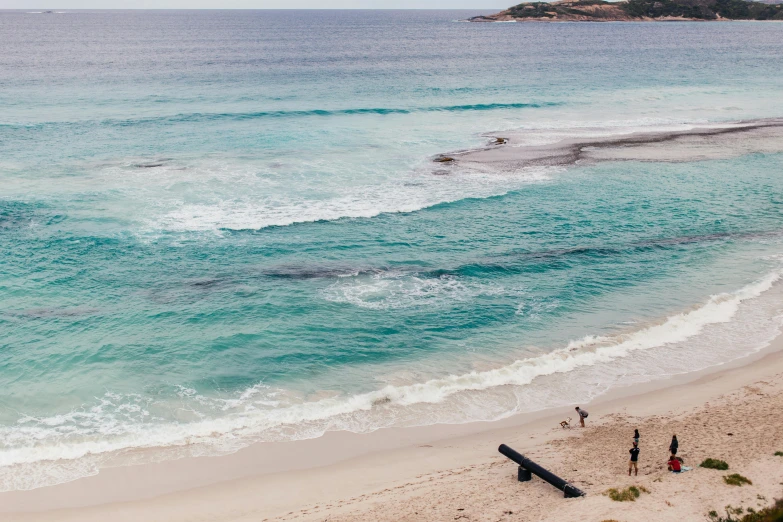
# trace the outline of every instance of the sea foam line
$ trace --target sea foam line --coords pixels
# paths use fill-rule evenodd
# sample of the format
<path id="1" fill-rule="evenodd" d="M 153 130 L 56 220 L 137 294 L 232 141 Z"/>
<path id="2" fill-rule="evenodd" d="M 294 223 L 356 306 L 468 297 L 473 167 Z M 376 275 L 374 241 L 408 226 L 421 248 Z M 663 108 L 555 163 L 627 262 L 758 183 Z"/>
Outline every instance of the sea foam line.
<path id="1" fill-rule="evenodd" d="M 557 168 L 537 167 L 519 170 L 506 176 L 497 176 L 493 171 L 485 172 L 477 169 L 452 172 L 447 183 L 437 176 L 411 175 L 406 181 L 358 187 L 339 195 L 321 200 L 313 200 L 282 197 L 275 199 L 262 197 L 213 201 L 197 204 L 183 204 L 163 215 L 147 221 L 148 230 L 164 230 L 178 232 L 197 232 L 227 230 L 258 230 L 275 226 L 288 226 L 296 224 L 345 219 L 370 219 L 384 214 L 409 213 L 437 206 L 472 199 L 480 199 L 501 196 L 530 184 L 549 180 Z"/>
<path id="2" fill-rule="evenodd" d="M 570 343 L 564 348 L 530 359 L 518 360 L 511 364 L 500 368 L 431 380 L 424 383 L 400 387 L 390 386 L 367 395 L 373 402 L 386 399 L 402 405 L 408 405 L 424 402 L 439 402 L 456 393 L 464 391 L 474 391 L 508 385 L 528 385 L 537 377 L 572 371 L 577 368 L 628 356 L 635 351 L 659 347 L 684 341 L 699 334 L 707 325 L 728 322 L 735 315 L 742 302 L 759 296 L 771 288 L 780 278 L 783 271 L 775 271 L 756 282 L 744 287 L 736 292 L 714 295 L 703 305 L 690 311 L 672 315 L 662 322 L 630 333 L 613 336 L 588 336 Z"/>

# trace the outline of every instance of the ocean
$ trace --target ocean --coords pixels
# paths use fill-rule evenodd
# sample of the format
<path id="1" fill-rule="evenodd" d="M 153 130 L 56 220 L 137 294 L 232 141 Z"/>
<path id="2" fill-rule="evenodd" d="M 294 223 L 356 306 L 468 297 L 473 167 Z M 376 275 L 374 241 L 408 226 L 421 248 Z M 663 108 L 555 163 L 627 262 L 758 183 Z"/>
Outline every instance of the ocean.
<path id="1" fill-rule="evenodd" d="M 783 138 L 773 136 L 764 150 L 719 146 L 682 159 L 663 151 L 655 158 L 475 167 L 432 162 L 438 155 L 480 149 L 496 136 L 515 135 L 507 150 L 578 138 L 678 131 L 783 116 L 783 25 L 772 23 L 460 23 L 481 11 L 0 11 L 0 455 L 0 490 L 29 489 L 69 481 L 121 463 L 232 452 L 255 442 L 313 438 L 333 429 L 367 432 L 386 427 L 491 420 L 545 408 L 585 403 L 611 390 L 720 365 L 761 350 L 783 325 Z"/>

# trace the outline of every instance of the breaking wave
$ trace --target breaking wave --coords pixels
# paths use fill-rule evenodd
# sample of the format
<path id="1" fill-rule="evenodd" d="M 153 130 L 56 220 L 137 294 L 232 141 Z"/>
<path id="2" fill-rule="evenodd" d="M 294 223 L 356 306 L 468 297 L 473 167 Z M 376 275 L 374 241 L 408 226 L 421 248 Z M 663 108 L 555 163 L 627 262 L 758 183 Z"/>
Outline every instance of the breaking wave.
<path id="1" fill-rule="evenodd" d="M 106 463 L 131 450 L 148 449 L 184 451 L 188 455 L 218 454 L 235 451 L 255 441 L 292 440 L 317 437 L 330 430 L 371 431 L 388 426 L 430 424 L 434 422 L 465 422 L 478 419 L 473 409 L 481 402 L 480 418 L 491 420 L 522 411 L 559 405 L 534 402 L 522 406 L 513 402 L 515 390 L 532 390 L 537 379 L 599 367 L 612 371 L 606 364 L 626 358 L 634 354 L 674 346 L 704 334 L 707 328 L 732 321 L 744 303 L 759 297 L 777 285 L 783 274 L 783 270 L 777 270 L 734 292 L 714 295 L 701 305 L 629 332 L 605 336 L 588 335 L 551 352 L 521 359 L 497 368 L 435 378 L 422 382 L 387 386 L 373 391 L 348 396 L 334 395 L 308 400 L 260 383 L 232 396 L 206 397 L 189 388 L 174 386 L 175 398 L 169 405 L 156 398 L 108 393 L 96 404 L 65 414 L 48 417 L 21 416 L 15 425 L 0 427 L 0 490 L 30 489 L 72 480 L 95 473 Z M 172 422 L 161 413 L 172 409 L 189 411 L 192 418 Z M 484 291 L 488 289 L 455 288 L 454 291 Z M 481 393 L 490 393 L 489 398 L 481 399 Z M 433 283 L 450 285 L 448 280 Z M 513 395 L 497 395 L 505 390 Z M 705 357 L 701 362 L 714 364 Z"/>
<path id="2" fill-rule="evenodd" d="M 226 200 L 210 203 L 182 205 L 149 223 L 151 228 L 173 231 L 256 230 L 274 226 L 285 226 L 301 223 L 337 220 L 347 218 L 370 218 L 389 213 L 403 213 L 414 212 L 440 204 L 475 198 L 485 198 L 503 195 L 531 183 L 549 180 L 553 169 L 535 167 L 518 171 L 502 177 L 489 172 L 469 171 L 453 171 L 445 183 L 441 176 L 425 175 L 412 175 L 404 181 L 352 188 L 347 188 L 343 194 L 319 200 L 295 199 L 288 196 Z"/>

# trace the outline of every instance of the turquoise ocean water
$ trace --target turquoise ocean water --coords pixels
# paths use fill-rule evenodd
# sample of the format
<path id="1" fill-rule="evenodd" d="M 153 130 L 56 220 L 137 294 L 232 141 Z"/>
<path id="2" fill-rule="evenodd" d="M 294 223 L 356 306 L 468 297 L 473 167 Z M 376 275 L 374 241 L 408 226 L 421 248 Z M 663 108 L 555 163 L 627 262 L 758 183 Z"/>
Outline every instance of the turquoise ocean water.
<path id="1" fill-rule="evenodd" d="M 466 24 L 454 22 L 477 11 L 70 12 L 47 14 L 0 11 L 0 375 L 0 490 L 33 488 L 90 474 L 137 448 L 155 448 L 161 458 L 232 451 L 256 441 L 301 439 L 340 429 L 364 432 L 384 427 L 490 420 L 521 412 L 587 401 L 610 389 L 725 363 L 760 349 L 780 328 L 783 263 L 783 153 L 773 152 L 707 157 L 692 162 L 609 162 L 571 166 L 445 171 L 431 161 L 436 154 L 485 145 L 484 133 L 524 130 L 531 143 L 547 143 L 553 136 L 618 134 L 783 115 L 783 25 L 771 23 Z"/>

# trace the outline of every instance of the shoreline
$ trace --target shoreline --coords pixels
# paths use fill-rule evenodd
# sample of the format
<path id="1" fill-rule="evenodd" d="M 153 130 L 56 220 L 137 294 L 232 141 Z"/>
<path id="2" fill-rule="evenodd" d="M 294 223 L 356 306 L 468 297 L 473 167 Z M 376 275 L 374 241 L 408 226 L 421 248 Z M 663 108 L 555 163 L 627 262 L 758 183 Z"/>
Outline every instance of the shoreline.
<path id="1" fill-rule="evenodd" d="M 548 441 L 581 432 L 552 429 L 562 418 L 574 416 L 572 408 L 564 407 L 517 415 L 499 421 L 384 429 L 367 434 L 332 432 L 316 439 L 279 443 L 257 443 L 232 454 L 215 457 L 191 457 L 170 461 L 103 469 L 99 474 L 62 484 L 31 490 L 0 493 L 0 520 L 103 520 L 120 510 L 137 520 L 187 520 L 195 513 L 210 513 L 217 520 L 238 520 L 237 512 L 252 513 L 254 519 L 292 514 L 306 507 L 388 490 L 390 486 L 424 475 L 443 472 L 497 459 L 496 447 L 501 443 L 507 443 L 524 452 Z M 599 425 L 606 418 L 620 411 L 632 409 L 634 415 L 661 415 L 673 408 L 684 410 L 700 407 L 719 396 L 772 376 L 783 374 L 783 335 L 779 335 L 762 350 L 722 365 L 643 384 L 611 390 L 585 406 L 591 413 L 587 426 Z M 507 472 L 516 471 L 512 463 L 503 466 Z"/>

